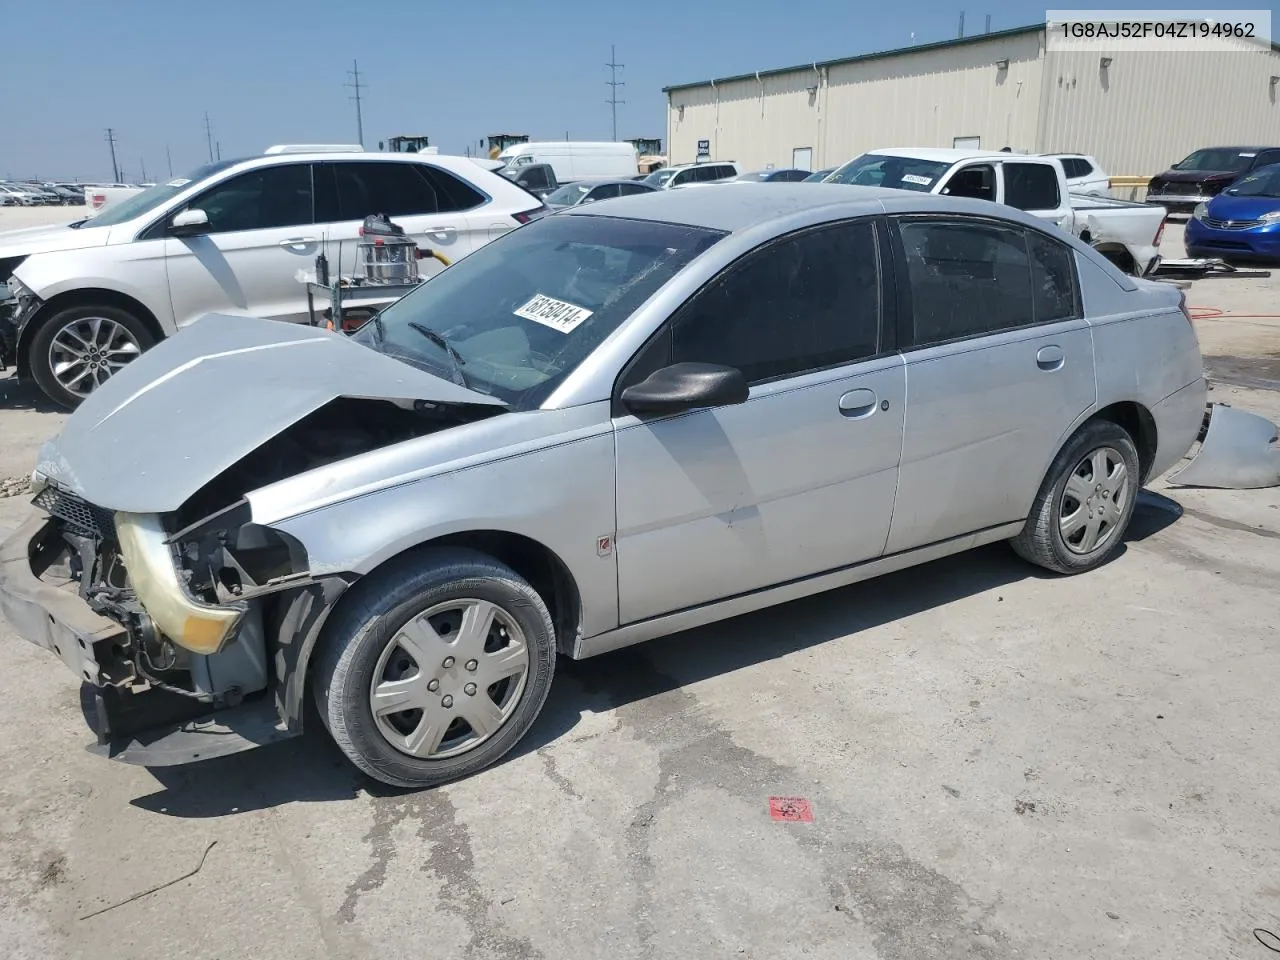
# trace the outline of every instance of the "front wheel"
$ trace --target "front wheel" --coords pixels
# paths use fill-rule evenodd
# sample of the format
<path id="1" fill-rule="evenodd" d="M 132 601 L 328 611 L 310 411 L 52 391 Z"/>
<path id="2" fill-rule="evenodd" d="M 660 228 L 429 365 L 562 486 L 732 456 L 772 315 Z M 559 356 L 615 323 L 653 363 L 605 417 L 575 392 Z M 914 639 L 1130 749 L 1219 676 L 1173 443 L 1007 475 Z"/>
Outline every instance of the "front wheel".
<path id="1" fill-rule="evenodd" d="M 64 408 L 75 408 L 94 390 L 153 344 L 155 340 L 146 324 L 135 315 L 118 307 L 89 305 L 64 308 L 44 320 L 31 338 L 28 359 L 31 376 L 47 397 Z"/>
<path id="2" fill-rule="evenodd" d="M 1024 530 L 1011 541 L 1014 550 L 1027 561 L 1061 574 L 1081 573 L 1105 564 L 1119 549 L 1133 512 L 1140 483 L 1140 464 L 1133 440 L 1125 430 L 1110 421 L 1096 420 L 1085 424 L 1064 446 L 1052 464 L 1035 499 Z"/>
<path id="3" fill-rule="evenodd" d="M 373 778 L 396 787 L 432 787 L 480 771 L 501 758 L 526 734 L 546 699 L 554 672 L 556 644 L 552 619 L 543 601 L 528 583 L 508 567 L 477 551 L 429 548 L 356 586 L 327 626 L 312 684 L 319 712 L 335 741 L 352 763 Z"/>

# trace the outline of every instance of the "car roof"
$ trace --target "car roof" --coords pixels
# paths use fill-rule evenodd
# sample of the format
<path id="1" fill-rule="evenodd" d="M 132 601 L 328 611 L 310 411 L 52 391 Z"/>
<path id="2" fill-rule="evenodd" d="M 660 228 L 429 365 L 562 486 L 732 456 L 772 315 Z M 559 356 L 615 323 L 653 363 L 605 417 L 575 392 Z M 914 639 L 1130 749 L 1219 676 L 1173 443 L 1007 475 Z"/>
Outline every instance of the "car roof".
<path id="1" fill-rule="evenodd" d="M 700 190 L 684 191 L 662 190 L 609 200 L 568 210 L 563 216 L 603 216 L 671 223 L 732 232 L 811 209 L 840 206 L 844 215 L 857 215 L 883 212 L 879 200 L 900 200 L 913 195 L 908 191 L 887 188 L 854 186 L 839 184 L 802 184 L 781 183 L 767 190 Z M 850 204 L 864 206 L 864 210 L 852 209 Z M 923 204 L 929 195 L 919 194 Z"/>
<path id="2" fill-rule="evenodd" d="M 663 170 L 674 171 L 678 171 L 691 168 L 719 165 L 734 165 L 736 168 L 736 161 L 730 160 L 703 160 L 705 161 L 685 164 L 674 165 L 662 168 Z"/>
<path id="3" fill-rule="evenodd" d="M 980 151 L 946 148 L 896 147 L 894 148 L 880 148 L 868 151 L 867 154 L 896 156 L 911 159 L 952 163 L 971 160 L 980 160 L 1003 161 L 1013 158 L 1030 159 L 1039 159 L 1032 155 L 1001 152 Z"/>

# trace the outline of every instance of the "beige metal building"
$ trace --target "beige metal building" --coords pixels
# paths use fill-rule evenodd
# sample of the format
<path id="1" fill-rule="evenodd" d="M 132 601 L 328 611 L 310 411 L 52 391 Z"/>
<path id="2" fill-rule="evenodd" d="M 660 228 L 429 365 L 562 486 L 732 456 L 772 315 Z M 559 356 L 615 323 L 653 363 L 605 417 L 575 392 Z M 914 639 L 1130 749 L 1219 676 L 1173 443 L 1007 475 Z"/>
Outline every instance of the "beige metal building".
<path id="1" fill-rule="evenodd" d="M 1042 24 L 927 45 L 664 88 L 668 98 L 668 155 L 672 165 L 704 158 L 736 161 L 745 169 L 794 166 L 815 170 L 840 164 L 868 149 L 893 146 L 974 147 L 1032 152 L 1081 152 L 1094 155 L 1113 175 L 1147 175 L 1163 170 L 1198 147 L 1217 145 L 1280 145 L 1280 47 L 1214 52 L 1091 51 L 1046 49 L 1046 27 Z"/>

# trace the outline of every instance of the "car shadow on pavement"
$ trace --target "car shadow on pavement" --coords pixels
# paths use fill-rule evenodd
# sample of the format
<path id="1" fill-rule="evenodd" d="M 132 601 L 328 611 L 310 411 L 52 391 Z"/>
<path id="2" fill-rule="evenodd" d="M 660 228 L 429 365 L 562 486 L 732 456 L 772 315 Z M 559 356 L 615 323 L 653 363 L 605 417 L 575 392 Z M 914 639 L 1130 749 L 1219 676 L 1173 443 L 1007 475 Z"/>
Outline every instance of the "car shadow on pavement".
<path id="1" fill-rule="evenodd" d="M 493 769 L 554 743 L 577 726 L 585 713 L 603 713 L 710 677 L 727 674 L 1029 578 L 1056 578 L 1018 559 L 1005 544 L 995 544 L 850 586 L 702 627 L 579 662 L 561 658 L 550 695 L 537 721 L 518 745 Z M 162 788 L 132 801 L 133 806 L 166 816 L 195 819 L 226 816 L 292 803 L 349 800 L 361 794 L 391 798 L 408 792 L 373 782 L 347 763 L 312 709 L 306 719 L 307 734 L 282 743 L 186 766 L 149 769 Z M 1169 497 L 1145 491 L 1140 496 L 1126 541 L 1141 541 L 1176 522 L 1182 508 Z"/>
<path id="2" fill-rule="evenodd" d="M 11 371 L 6 375 L 0 373 L 0 409 L 17 410 L 27 410 L 44 413 L 65 413 L 66 411 L 49 401 L 32 381 L 19 382 L 15 374 Z"/>

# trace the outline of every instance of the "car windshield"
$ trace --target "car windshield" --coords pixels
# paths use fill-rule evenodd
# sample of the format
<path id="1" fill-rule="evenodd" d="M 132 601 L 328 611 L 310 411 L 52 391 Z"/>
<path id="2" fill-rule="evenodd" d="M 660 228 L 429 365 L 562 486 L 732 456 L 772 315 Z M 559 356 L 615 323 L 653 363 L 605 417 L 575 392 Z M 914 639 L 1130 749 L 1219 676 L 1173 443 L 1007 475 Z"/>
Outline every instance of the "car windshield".
<path id="1" fill-rule="evenodd" d="M 241 161 L 231 160 L 205 165 L 185 176 L 154 186 L 114 204 L 90 220 L 92 226 L 109 226 L 124 223 L 150 212 L 193 184 L 228 168 Z"/>
<path id="2" fill-rule="evenodd" d="M 644 182 L 657 187 L 664 187 L 672 177 L 675 171 L 668 169 L 663 169 L 652 172 L 644 178 Z"/>
<path id="3" fill-rule="evenodd" d="M 839 167 L 826 178 L 826 182 L 893 188 L 929 192 L 943 174 L 952 166 L 950 162 L 927 160 L 880 154 L 864 154 Z"/>
<path id="4" fill-rule="evenodd" d="M 834 172 L 834 168 L 827 168 L 810 174 L 806 177 L 805 177 L 803 182 L 821 182 L 825 180 L 825 178 Z"/>
<path id="5" fill-rule="evenodd" d="M 572 184 L 565 184 L 547 196 L 544 202 L 550 205 L 566 206 L 575 204 L 590 191 L 591 185 L 574 183 Z"/>
<path id="6" fill-rule="evenodd" d="M 1280 164 L 1260 168 L 1252 173 L 1233 182 L 1224 192 L 1229 195 L 1280 198 Z"/>
<path id="7" fill-rule="evenodd" d="M 543 218 L 508 234 L 455 263 L 368 322 L 352 335 L 357 342 L 445 378 L 463 379 L 471 389 L 496 397 L 515 410 L 535 409 L 624 320 L 683 267 L 725 235 L 708 229 L 648 221 L 576 215 Z"/>
<path id="8" fill-rule="evenodd" d="M 1222 148 L 1213 148 L 1195 151 L 1179 163 L 1176 168 L 1181 171 L 1244 171 L 1249 167 L 1256 154 L 1248 152 L 1243 153 L 1237 150 Z"/>

